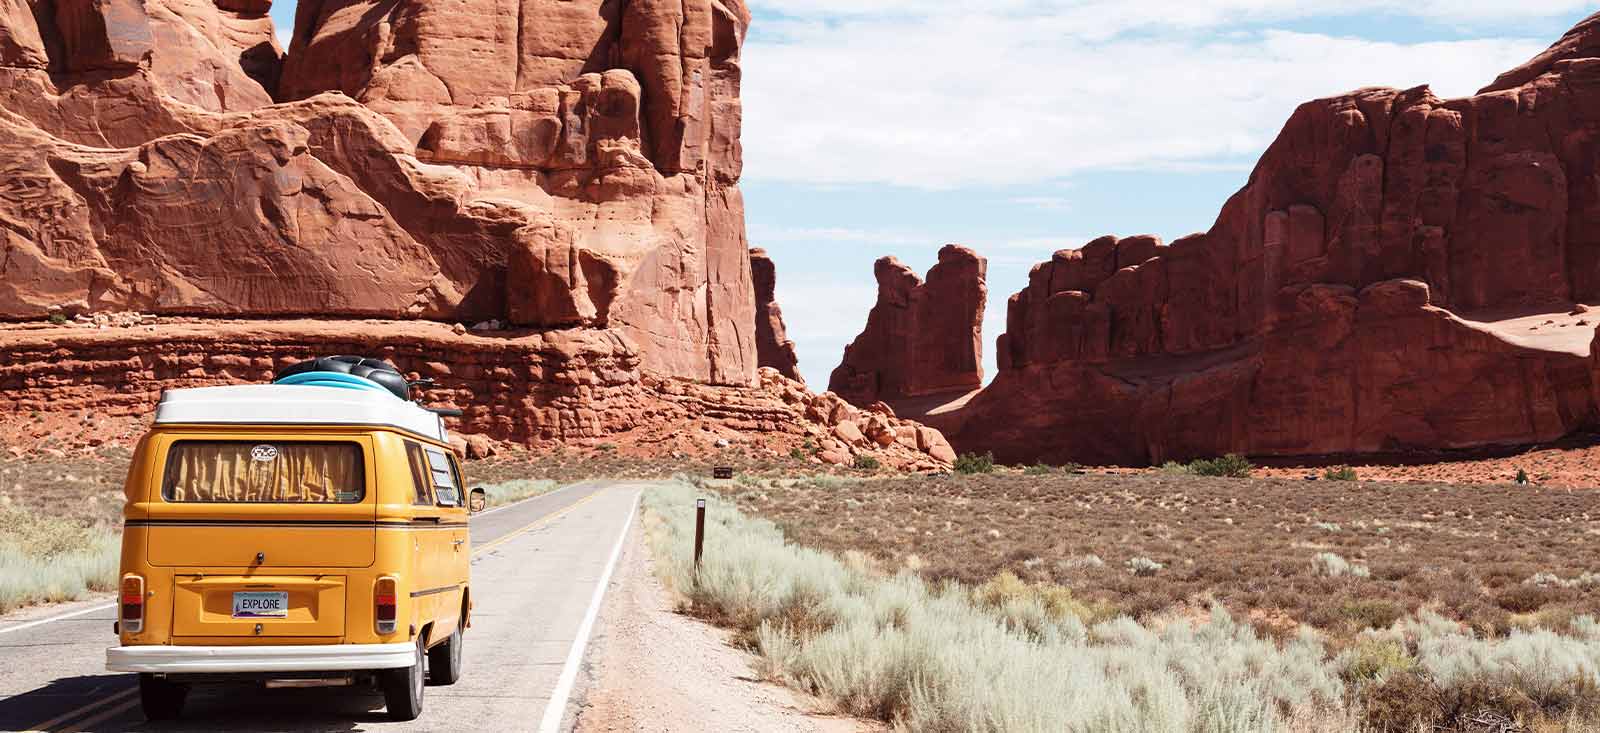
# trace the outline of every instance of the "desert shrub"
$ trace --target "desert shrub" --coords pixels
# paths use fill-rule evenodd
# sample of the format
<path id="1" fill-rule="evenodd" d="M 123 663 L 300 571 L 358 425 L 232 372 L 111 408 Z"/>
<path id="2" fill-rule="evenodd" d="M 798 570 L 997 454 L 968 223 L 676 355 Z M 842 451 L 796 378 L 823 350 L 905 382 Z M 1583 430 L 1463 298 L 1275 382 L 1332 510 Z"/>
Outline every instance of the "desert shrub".
<path id="1" fill-rule="evenodd" d="M 1515 479 L 1515 483 L 1519 485 L 1526 485 L 1530 483 L 1530 479 L 1529 476 L 1524 469 L 1518 469 Z"/>
<path id="2" fill-rule="evenodd" d="M 721 500 L 709 501 L 708 519 L 716 528 L 698 579 L 691 568 L 692 492 L 668 486 L 646 494 L 650 541 L 669 585 L 688 597 L 691 611 L 737 628 L 747 628 L 763 676 L 808 690 L 848 713 L 882 720 L 912 731 L 1263 731 L 1283 728 L 1288 717 L 1313 718 L 1337 705 L 1345 690 L 1316 639 L 1307 635 L 1280 646 L 1216 608 L 1205 623 L 1174 622 L 1156 632 L 1126 618 L 1085 628 L 1063 590 L 1003 577 L 972 591 L 951 583 L 933 587 L 909 572 L 888 579 L 850 566 L 836 557 L 788 544 L 772 523 L 745 518 Z"/>
<path id="3" fill-rule="evenodd" d="M 1175 475 L 1186 475 L 1191 473 L 1189 466 L 1170 460 L 1162 464 L 1159 470 L 1163 473 Z"/>
<path id="4" fill-rule="evenodd" d="M 1324 552 L 1316 555 L 1312 561 L 1313 573 L 1319 576 L 1331 578 L 1352 577 L 1365 579 L 1370 577 L 1370 570 L 1364 565 L 1349 562 L 1341 556 L 1334 553 Z"/>
<path id="5" fill-rule="evenodd" d="M 59 326 L 67 324 L 70 319 L 65 313 L 57 311 L 50 313 L 48 319 L 51 324 Z"/>
<path id="6" fill-rule="evenodd" d="M 112 590 L 116 587 L 120 560 L 120 535 L 113 530 L 21 511 L 0 509 L 0 613 L 36 603 L 68 601 L 83 597 L 86 593 Z"/>
<path id="7" fill-rule="evenodd" d="M 983 454 L 968 453 L 958 456 L 953 468 L 959 473 L 966 474 L 984 474 L 991 473 L 994 468 L 994 460 L 992 452 L 987 452 Z"/>
<path id="8" fill-rule="evenodd" d="M 1005 572 L 972 590 L 972 598 L 977 605 L 998 613 L 1014 629 L 1022 630 L 1037 638 L 1047 637 L 1052 626 L 1059 630 L 1063 622 L 1072 619 L 1085 626 L 1113 617 L 1115 610 L 1104 602 L 1091 604 L 1077 600 L 1068 588 L 1053 584 L 1029 584 L 1010 572 Z"/>
<path id="9" fill-rule="evenodd" d="M 1329 467 L 1324 471 L 1323 476 L 1324 480 L 1337 481 L 1354 481 L 1358 480 L 1357 472 L 1352 468 L 1348 466 L 1339 466 L 1337 467 Z"/>
<path id="10" fill-rule="evenodd" d="M 1512 613 L 1523 614 L 1534 613 L 1561 596 L 1561 591 L 1554 588 L 1525 583 L 1504 588 L 1495 597 L 1496 605 Z"/>
<path id="11" fill-rule="evenodd" d="M 1348 682 L 1384 681 L 1398 674 L 1411 674 L 1417 667 L 1417 662 L 1408 652 L 1404 643 L 1400 640 L 1370 635 L 1365 635 L 1354 646 L 1339 655 L 1335 660 L 1341 676 Z"/>
<path id="12" fill-rule="evenodd" d="M 1437 691 L 1429 681 L 1416 673 L 1402 672 L 1361 687 L 1357 697 L 1357 703 L 1361 709 L 1365 729 L 1371 733 L 1415 733 L 1419 731 L 1432 731 L 1440 715 Z"/>
<path id="13" fill-rule="evenodd" d="M 1033 465 L 1026 467 L 1023 472 L 1025 475 L 1034 476 L 1047 475 L 1055 473 L 1057 469 L 1042 462 L 1038 462 Z"/>
<path id="14" fill-rule="evenodd" d="M 790 450 L 789 457 L 794 460 L 806 460 L 808 456 L 806 450 L 800 447 L 795 447 Z"/>
<path id="15" fill-rule="evenodd" d="M 1346 600 L 1338 606 L 1338 615 L 1353 624 L 1357 629 L 1387 629 L 1405 615 L 1405 609 L 1393 601 L 1376 598 L 1359 598 Z"/>
<path id="16" fill-rule="evenodd" d="M 881 462 L 876 458 L 872 456 L 864 454 L 856 455 L 853 462 L 853 467 L 858 470 L 869 471 L 878 471 L 881 467 Z"/>
<path id="17" fill-rule="evenodd" d="M 1153 577 L 1161 570 L 1165 568 L 1165 565 L 1145 557 L 1136 557 L 1129 560 L 1127 564 L 1131 573 L 1137 577 Z"/>
<path id="18" fill-rule="evenodd" d="M 1187 465 L 1187 472 L 1195 475 L 1202 476 L 1236 478 L 1249 478 L 1253 466 L 1247 459 L 1237 454 L 1229 454 L 1220 458 L 1196 460 Z"/>

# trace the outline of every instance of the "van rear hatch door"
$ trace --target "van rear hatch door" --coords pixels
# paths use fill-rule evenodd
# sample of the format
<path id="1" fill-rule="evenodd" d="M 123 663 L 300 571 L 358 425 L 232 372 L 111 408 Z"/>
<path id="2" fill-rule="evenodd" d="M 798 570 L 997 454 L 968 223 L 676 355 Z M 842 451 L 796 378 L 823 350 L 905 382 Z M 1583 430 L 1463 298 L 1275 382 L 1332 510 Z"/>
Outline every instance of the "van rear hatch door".
<path id="1" fill-rule="evenodd" d="M 152 483 L 160 493 L 145 504 L 145 516 L 128 524 L 148 527 L 148 561 L 155 566 L 197 568 L 350 568 L 371 566 L 375 560 L 376 512 L 370 456 L 372 447 L 365 437 L 318 440 L 243 439 L 176 436 L 166 442 L 160 480 Z"/>
<path id="2" fill-rule="evenodd" d="M 311 577 L 266 575 L 228 576 L 179 575 L 174 582 L 173 635 L 179 637 L 339 637 L 345 634 L 345 576 L 317 576 Z"/>

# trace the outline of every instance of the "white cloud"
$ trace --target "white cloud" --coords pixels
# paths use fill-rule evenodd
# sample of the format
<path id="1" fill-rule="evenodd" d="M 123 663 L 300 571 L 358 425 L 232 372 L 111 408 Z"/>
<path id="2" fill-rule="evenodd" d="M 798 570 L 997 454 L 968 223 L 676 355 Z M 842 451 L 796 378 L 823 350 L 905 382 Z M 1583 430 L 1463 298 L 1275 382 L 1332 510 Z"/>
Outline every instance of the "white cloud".
<path id="1" fill-rule="evenodd" d="M 1404 44 L 1278 30 L 1246 24 L 1327 15 L 1320 4 L 1282 0 L 1143 0 L 1139 2 L 1012 0 L 982 3 L 928 3 L 917 0 L 772 0 L 755 6 L 784 17 L 759 23 L 744 53 L 747 178 L 824 184 L 883 183 L 932 188 L 1055 180 L 1088 170 L 1246 168 L 1277 133 L 1294 108 L 1304 101 L 1370 85 L 1407 87 L 1430 82 L 1441 96 L 1467 95 L 1545 48 L 1552 39 L 1491 39 Z M 1535 17 L 1570 11 L 1583 3 L 1541 0 L 1512 4 L 1474 0 L 1406 3 L 1359 0 L 1341 5 L 1340 16 L 1361 10 L 1464 23 Z"/>

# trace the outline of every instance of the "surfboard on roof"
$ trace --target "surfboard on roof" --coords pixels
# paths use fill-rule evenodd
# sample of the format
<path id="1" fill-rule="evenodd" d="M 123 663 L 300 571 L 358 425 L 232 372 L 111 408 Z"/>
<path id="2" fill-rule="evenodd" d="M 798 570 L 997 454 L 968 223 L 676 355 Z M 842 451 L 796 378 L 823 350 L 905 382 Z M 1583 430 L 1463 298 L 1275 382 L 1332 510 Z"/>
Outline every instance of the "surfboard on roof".
<path id="1" fill-rule="evenodd" d="M 408 399 L 411 385 L 396 368 L 382 361 L 357 357 L 321 357 L 282 370 L 273 384 L 176 389 L 164 392 L 156 411 L 155 423 L 167 425 L 288 425 L 379 426 L 391 427 L 444 443 L 449 439 L 441 415 Z"/>

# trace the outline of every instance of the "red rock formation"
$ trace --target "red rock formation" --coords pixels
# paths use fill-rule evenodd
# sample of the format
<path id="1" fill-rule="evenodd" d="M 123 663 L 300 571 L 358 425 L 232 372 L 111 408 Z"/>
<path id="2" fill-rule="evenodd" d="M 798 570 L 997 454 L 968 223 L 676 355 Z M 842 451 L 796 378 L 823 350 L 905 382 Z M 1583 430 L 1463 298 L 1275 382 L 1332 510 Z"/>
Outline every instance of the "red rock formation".
<path id="1" fill-rule="evenodd" d="M 776 275 L 774 263 L 763 249 L 750 249 L 750 254 L 756 301 L 756 332 L 758 361 L 760 366 L 773 368 L 786 378 L 804 383 L 797 367 L 798 362 L 795 343 L 788 339 L 781 309 L 775 299 Z"/>
<path id="2" fill-rule="evenodd" d="M 863 332 L 847 347 L 841 364 L 832 372 L 829 389 L 858 407 L 938 394 L 968 392 L 983 383 L 981 327 L 987 292 L 985 281 L 987 261 L 967 248 L 951 244 L 939 250 L 938 263 L 930 269 L 926 284 L 909 268 L 890 256 L 874 263 L 879 295 Z"/>
<path id="3" fill-rule="evenodd" d="M 709 452 L 717 440 L 730 438 L 763 447 L 781 456 L 803 445 L 812 445 L 819 461 L 849 465 L 857 455 L 871 455 L 889 468 L 930 471 L 946 467 L 953 454 L 940 432 L 889 416 L 861 413 L 830 395 L 815 395 L 771 369 L 760 369 L 754 386 L 728 387 L 643 375 L 637 351 L 616 331 L 589 329 L 494 334 L 460 333 L 445 324 L 367 320 L 157 320 L 146 317 L 118 325 L 74 327 L 0 326 L 0 395 L 0 444 L 20 453 L 45 442 L 59 448 L 133 441 L 146 427 L 152 408 L 165 389 L 268 381 L 282 367 L 316 355 L 359 352 L 388 360 L 406 372 L 439 382 L 427 395 L 430 404 L 464 410 L 449 427 L 465 435 L 468 454 L 487 454 L 486 437 L 526 444 L 608 441 L 650 454 Z M 847 442 L 834 436 L 854 429 L 862 438 Z"/>
<path id="4" fill-rule="evenodd" d="M 1586 21 L 1550 50 L 1472 98 L 1442 101 L 1425 88 L 1367 89 L 1302 105 L 1210 230 L 1163 247 L 1149 239 L 1099 240 L 1034 268 L 1027 289 L 1011 297 L 997 380 L 947 423 L 957 447 L 993 449 L 1003 461 L 1050 459 L 1102 463 L 1138 463 L 1237 452 L 1259 455 L 1334 454 L 1533 443 L 1598 425 L 1592 325 L 1512 317 L 1567 313 L 1573 301 L 1600 301 L 1600 179 L 1595 174 L 1600 102 L 1600 15 Z"/>
<path id="5" fill-rule="evenodd" d="M 299 5 L 292 53 L 282 61 L 264 0 L 61 0 L 0 9 L 0 157 L 2 163 L 0 319 L 41 319 L 55 305 L 83 312 L 132 309 L 171 315 L 278 317 L 306 315 L 478 321 L 496 318 L 539 329 L 578 327 L 616 332 L 637 349 L 641 373 L 735 385 L 756 381 L 755 308 L 739 190 L 739 51 L 749 14 L 739 0 L 701 0 L 689 3 L 522 0 L 515 4 L 307 0 Z"/>

